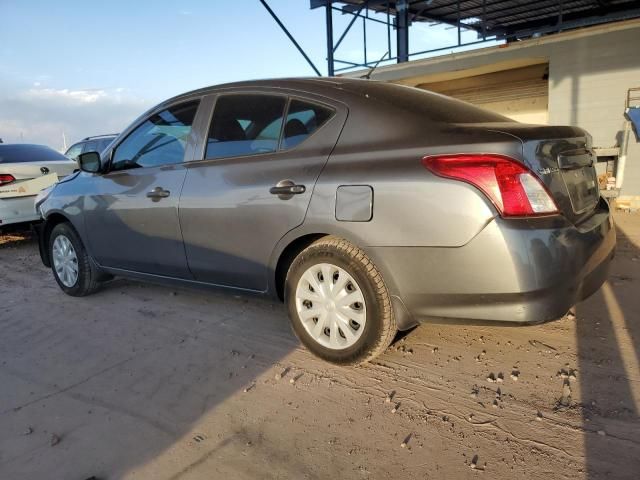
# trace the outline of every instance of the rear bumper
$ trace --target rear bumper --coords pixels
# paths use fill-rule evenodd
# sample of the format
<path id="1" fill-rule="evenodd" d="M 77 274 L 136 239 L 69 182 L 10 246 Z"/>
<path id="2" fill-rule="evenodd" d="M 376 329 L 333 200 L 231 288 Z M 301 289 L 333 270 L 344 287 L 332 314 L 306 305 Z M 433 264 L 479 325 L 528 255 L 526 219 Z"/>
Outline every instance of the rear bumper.
<path id="1" fill-rule="evenodd" d="M 615 250 L 616 234 L 607 203 L 602 199 L 597 212 L 577 228 L 561 217 L 520 220 L 495 218 L 466 246 L 454 248 L 408 247 L 375 247 L 367 249 L 387 280 L 401 328 L 407 328 L 418 323 L 445 319 L 523 323 L 539 323 L 560 318 L 576 303 L 597 291 L 607 277 L 609 265 Z"/>
<path id="2" fill-rule="evenodd" d="M 34 196 L 29 196 L 25 197 L 5 198 L 0 199 L 0 226 L 19 223 L 36 221 L 40 219 L 39 215 L 36 212 L 34 204 L 35 198 Z"/>

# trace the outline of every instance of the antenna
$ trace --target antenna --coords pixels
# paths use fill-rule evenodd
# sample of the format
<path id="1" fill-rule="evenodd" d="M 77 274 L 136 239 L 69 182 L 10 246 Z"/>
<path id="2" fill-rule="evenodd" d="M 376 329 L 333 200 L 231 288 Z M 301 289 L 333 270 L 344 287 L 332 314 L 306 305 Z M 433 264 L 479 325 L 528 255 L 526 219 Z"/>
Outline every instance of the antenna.
<path id="1" fill-rule="evenodd" d="M 389 51 L 387 51 L 375 64 L 366 74 L 361 77 L 362 78 L 367 79 L 369 80 L 371 75 L 382 61 L 386 58 L 389 53 Z"/>

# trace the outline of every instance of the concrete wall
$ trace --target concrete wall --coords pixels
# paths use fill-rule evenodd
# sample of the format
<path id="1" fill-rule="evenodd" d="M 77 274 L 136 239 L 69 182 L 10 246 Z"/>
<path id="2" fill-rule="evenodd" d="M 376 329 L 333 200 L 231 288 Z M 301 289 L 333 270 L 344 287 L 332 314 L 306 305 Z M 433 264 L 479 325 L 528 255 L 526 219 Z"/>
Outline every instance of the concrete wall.
<path id="1" fill-rule="evenodd" d="M 577 125 L 584 128 L 592 134 L 595 146 L 607 147 L 616 145 L 621 141 L 625 122 L 623 115 L 628 88 L 640 86 L 640 28 L 636 28 L 580 38 L 554 45 L 550 52 L 549 87 L 549 123 Z M 621 196 L 640 196 L 640 145 L 633 136 L 629 140 Z"/>
<path id="2" fill-rule="evenodd" d="M 498 47 L 487 48 L 380 68 L 374 74 L 372 78 L 412 85 L 443 81 L 543 63 L 549 63 L 549 123 L 576 125 L 588 130 L 594 138 L 594 146 L 605 147 L 616 145 L 620 139 L 620 133 L 624 125 L 623 113 L 628 88 L 640 87 L 640 21 L 634 20 L 557 34 Z M 621 195 L 640 196 L 640 146 L 632 135 L 629 144 Z"/>

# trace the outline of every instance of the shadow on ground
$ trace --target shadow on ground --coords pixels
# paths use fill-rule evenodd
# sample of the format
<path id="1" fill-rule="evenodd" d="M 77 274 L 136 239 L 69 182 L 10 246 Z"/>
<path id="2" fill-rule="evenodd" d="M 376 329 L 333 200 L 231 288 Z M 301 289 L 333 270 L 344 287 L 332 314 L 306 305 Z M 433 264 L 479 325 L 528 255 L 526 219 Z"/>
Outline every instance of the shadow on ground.
<path id="1" fill-rule="evenodd" d="M 184 438 L 197 420 L 235 394 L 251 389 L 259 377 L 298 346 L 281 305 L 257 298 L 246 298 L 227 294 L 184 291 L 121 280 L 111 282 L 95 295 L 84 298 L 69 298 L 60 292 L 47 269 L 38 263 L 36 243 L 26 231 L 3 234 L 0 255 L 4 272 L 0 277 L 0 364 L 0 432 L 0 476 L 3 480 L 41 478 L 45 471 L 48 478 L 120 478 L 137 465 L 143 464 L 179 441 L 195 447 L 205 439 L 195 435 Z"/>
<path id="2" fill-rule="evenodd" d="M 584 425 L 584 446 L 586 461 L 586 477 L 590 479 L 613 478 L 631 478 L 622 475 L 619 470 L 640 472 L 640 460 L 637 456 L 637 448 L 640 443 L 639 409 L 640 405 L 640 247 L 640 225 L 629 223 L 630 215 L 619 215 L 617 251 L 609 281 L 592 297 L 577 307 L 577 321 L 578 371 L 581 401 L 577 408 L 581 408 Z"/>
<path id="3" fill-rule="evenodd" d="M 330 367 L 299 350 L 282 305 L 258 298 L 160 287 L 117 279 L 94 296 L 78 299 L 64 296 L 38 258 L 36 242 L 17 238 L 0 245 L 0 338 L 0 479 L 48 478 L 65 479 L 166 478 L 185 480 L 207 478 L 475 478 L 479 475 L 531 479 L 637 478 L 640 454 L 639 401 L 639 323 L 640 221 L 621 216 L 617 252 L 609 283 L 576 309 L 576 319 L 523 328 L 429 324 L 397 338 L 397 343 L 372 365 L 355 369 Z"/>

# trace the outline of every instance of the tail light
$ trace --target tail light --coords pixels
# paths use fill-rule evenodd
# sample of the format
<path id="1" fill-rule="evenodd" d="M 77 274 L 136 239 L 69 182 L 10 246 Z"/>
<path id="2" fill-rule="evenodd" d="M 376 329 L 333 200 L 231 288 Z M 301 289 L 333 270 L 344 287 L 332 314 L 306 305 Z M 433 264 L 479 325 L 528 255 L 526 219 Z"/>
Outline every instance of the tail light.
<path id="1" fill-rule="evenodd" d="M 494 154 L 455 154 L 453 155 L 429 156 L 423 158 L 422 162 L 425 167 L 438 176 L 466 182 L 481 190 L 492 202 L 503 217 L 516 217 L 546 215 L 558 213 L 557 206 L 547 190 L 536 176 L 524 166 L 510 157 Z"/>
<path id="2" fill-rule="evenodd" d="M 14 181 L 15 179 L 16 178 L 9 174 L 0 174 L 0 186 L 8 184 Z"/>

